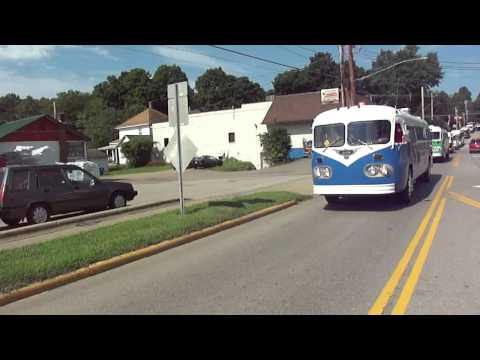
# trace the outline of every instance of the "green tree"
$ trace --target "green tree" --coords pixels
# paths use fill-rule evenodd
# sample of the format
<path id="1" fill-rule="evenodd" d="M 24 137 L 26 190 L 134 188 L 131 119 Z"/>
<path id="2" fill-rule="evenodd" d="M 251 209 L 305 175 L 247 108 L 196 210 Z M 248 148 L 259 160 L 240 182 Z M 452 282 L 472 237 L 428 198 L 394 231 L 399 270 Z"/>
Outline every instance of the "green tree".
<path id="1" fill-rule="evenodd" d="M 154 73 L 151 83 L 152 83 L 152 106 L 159 111 L 168 114 L 168 104 L 167 91 L 168 85 L 179 82 L 188 81 L 188 79 L 186 75 L 178 65 L 160 65 Z M 189 107 L 193 109 L 195 107 L 194 90 L 188 85 Z"/>
<path id="2" fill-rule="evenodd" d="M 316 91 L 326 88 L 340 87 L 340 81 L 339 66 L 333 59 L 329 53 L 319 52 L 310 58 L 309 64 L 305 66 L 302 70 L 292 70 L 286 71 L 277 75 L 274 80 L 273 83 L 275 94 L 279 95 L 305 92 Z"/>
<path id="3" fill-rule="evenodd" d="M 283 163 L 288 160 L 288 154 L 291 148 L 291 143 L 290 138 L 285 128 L 274 128 L 265 133 L 259 135 L 261 144 L 263 148 L 263 155 L 265 159 L 268 163 L 273 165 Z"/>
<path id="4" fill-rule="evenodd" d="M 460 87 L 458 91 L 452 95 L 450 103 L 450 113 L 454 114 L 455 112 L 455 108 L 457 108 L 459 114 L 460 114 L 465 111 L 465 101 L 471 101 L 472 97 L 471 93 L 467 87 L 463 86 L 461 87 Z"/>
<path id="5" fill-rule="evenodd" d="M 118 113 L 115 109 L 107 107 L 103 100 L 96 97 L 92 97 L 85 106 L 85 108 L 78 116 L 78 120 L 77 125 L 86 135 L 90 137 L 92 147 L 99 147 L 107 145 L 115 136 L 115 127 L 122 121 L 119 118 Z"/>
<path id="6" fill-rule="evenodd" d="M 66 92 L 62 92 L 58 93 L 55 100 L 56 104 L 56 109 L 57 113 L 63 112 L 65 115 L 65 121 L 66 121 L 72 124 L 76 124 L 78 120 L 78 117 L 83 110 L 85 109 L 86 105 L 91 99 L 91 94 L 73 90 L 69 90 Z"/>
<path id="7" fill-rule="evenodd" d="M 265 93 L 258 83 L 254 83 L 246 77 L 242 77 L 238 78 L 232 75 L 226 74 L 222 68 L 207 69 L 207 71 L 197 78 L 195 86 L 197 92 L 195 97 L 198 108 L 203 111 L 212 111 L 230 108 L 234 106 L 238 107 L 242 104 L 265 100 Z"/>
<path id="8" fill-rule="evenodd" d="M 148 137 L 135 137 L 122 145 L 122 151 L 125 155 L 127 157 L 129 166 L 134 167 L 139 167 L 147 165 L 150 161 L 153 147 L 153 141 Z"/>
<path id="9" fill-rule="evenodd" d="M 409 62 L 397 65 L 391 69 L 384 71 L 364 80 L 365 89 L 371 94 L 384 94 L 387 96 L 375 98 L 375 102 L 382 104 L 401 107 L 409 107 L 413 113 L 421 114 L 421 103 L 420 90 L 422 86 L 430 89 L 438 85 L 443 77 L 443 73 L 440 66 L 436 52 L 426 54 L 427 60 L 422 60 Z M 422 57 L 418 54 L 419 48 L 417 45 L 408 45 L 396 52 L 389 50 L 381 50 L 368 73 L 373 73 L 375 72 L 402 61 Z M 405 95 L 410 93 L 412 98 L 395 95 Z"/>
<path id="10" fill-rule="evenodd" d="M 150 100 L 152 99 L 152 87 L 150 75 L 148 72 L 143 69 L 138 68 L 123 72 L 118 77 L 114 76 L 107 77 L 107 80 L 99 84 L 94 87 L 93 95 L 101 98 L 108 107 L 118 110 L 123 110 L 133 105 L 140 105 L 145 108 Z"/>

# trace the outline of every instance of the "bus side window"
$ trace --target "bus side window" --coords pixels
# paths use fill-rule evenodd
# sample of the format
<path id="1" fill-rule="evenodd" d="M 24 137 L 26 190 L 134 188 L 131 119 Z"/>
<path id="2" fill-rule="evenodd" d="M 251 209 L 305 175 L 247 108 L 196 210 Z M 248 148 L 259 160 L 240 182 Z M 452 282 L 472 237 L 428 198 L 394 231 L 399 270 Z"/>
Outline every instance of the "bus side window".
<path id="1" fill-rule="evenodd" d="M 411 141 L 415 141 L 417 140 L 416 131 L 415 133 L 415 128 L 411 126 L 407 126 L 407 128 L 409 135 Z"/>

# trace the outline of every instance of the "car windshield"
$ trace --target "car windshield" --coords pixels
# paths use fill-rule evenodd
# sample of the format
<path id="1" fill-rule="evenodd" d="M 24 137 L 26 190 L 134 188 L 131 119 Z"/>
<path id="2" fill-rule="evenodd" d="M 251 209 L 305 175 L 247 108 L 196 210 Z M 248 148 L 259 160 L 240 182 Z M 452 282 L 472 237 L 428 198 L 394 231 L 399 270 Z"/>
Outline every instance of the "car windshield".
<path id="1" fill-rule="evenodd" d="M 362 145 L 381 144 L 385 144 L 389 142 L 390 138 L 391 126 L 390 121 L 386 120 L 375 120 L 371 121 L 359 121 L 350 123 L 347 130 L 348 134 L 348 145 Z"/>
<path id="2" fill-rule="evenodd" d="M 431 138 L 435 140 L 436 139 L 440 139 L 440 133 L 438 132 L 431 132 Z"/>
<path id="3" fill-rule="evenodd" d="M 314 130 L 314 142 L 316 148 L 335 147 L 343 146 L 345 142 L 345 125 L 340 123 L 338 124 L 332 124 L 316 126 Z"/>

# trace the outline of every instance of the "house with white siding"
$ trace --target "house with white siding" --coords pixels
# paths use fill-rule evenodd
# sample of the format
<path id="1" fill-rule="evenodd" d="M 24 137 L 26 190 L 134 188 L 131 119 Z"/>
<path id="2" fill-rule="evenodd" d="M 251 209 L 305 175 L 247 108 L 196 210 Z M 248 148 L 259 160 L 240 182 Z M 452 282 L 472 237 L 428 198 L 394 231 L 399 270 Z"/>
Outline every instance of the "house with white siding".
<path id="1" fill-rule="evenodd" d="M 115 129 L 118 130 L 118 138 L 110 142 L 108 146 L 105 146 L 98 149 L 107 153 L 108 157 L 110 163 L 122 165 L 127 164 L 127 159 L 121 149 L 123 144 L 129 141 L 134 137 L 139 136 L 146 136 L 153 137 L 152 126 L 155 124 L 168 122 L 168 115 L 149 107 L 144 111 L 132 117 L 116 127 Z M 153 157 L 157 156 L 158 152 L 154 150 Z"/>

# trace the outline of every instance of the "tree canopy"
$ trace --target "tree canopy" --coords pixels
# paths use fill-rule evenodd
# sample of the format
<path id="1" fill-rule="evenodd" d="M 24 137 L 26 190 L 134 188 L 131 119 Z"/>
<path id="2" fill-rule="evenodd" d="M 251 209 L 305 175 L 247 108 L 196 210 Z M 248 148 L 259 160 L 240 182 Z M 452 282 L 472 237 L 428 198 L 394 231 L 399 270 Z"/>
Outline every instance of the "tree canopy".
<path id="1" fill-rule="evenodd" d="M 265 91 L 261 88 L 259 84 L 251 81 L 246 77 L 237 77 L 225 73 L 221 67 L 208 70 L 196 79 L 195 87 L 197 92 L 195 97 L 199 110 L 204 111 L 213 111 L 235 107 L 239 107 L 244 103 L 256 102 L 265 100 Z"/>

